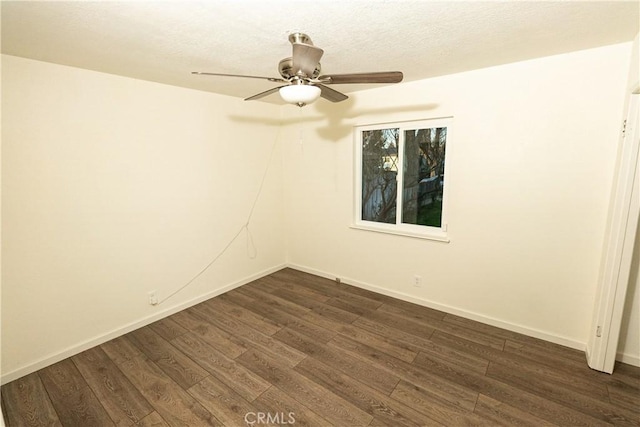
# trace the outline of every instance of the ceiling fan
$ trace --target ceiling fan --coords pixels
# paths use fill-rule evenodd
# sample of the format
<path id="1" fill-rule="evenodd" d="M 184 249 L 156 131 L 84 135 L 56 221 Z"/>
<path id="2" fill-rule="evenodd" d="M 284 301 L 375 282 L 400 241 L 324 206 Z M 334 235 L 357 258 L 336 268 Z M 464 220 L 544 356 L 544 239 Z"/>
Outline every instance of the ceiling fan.
<path id="1" fill-rule="evenodd" d="M 345 74 L 320 75 L 321 69 L 320 60 L 324 52 L 322 49 L 314 46 L 309 36 L 302 33 L 297 32 L 289 35 L 289 40 L 293 47 L 292 57 L 286 58 L 280 61 L 278 68 L 281 78 L 202 72 L 195 71 L 191 74 L 230 77 L 237 77 L 261 79 L 276 83 L 287 83 L 257 94 L 244 100 L 256 100 L 278 92 L 284 101 L 303 107 L 322 97 L 332 102 L 338 102 L 346 100 L 348 96 L 327 86 L 332 84 L 389 83 L 397 83 L 402 81 L 403 73 L 398 71 Z"/>

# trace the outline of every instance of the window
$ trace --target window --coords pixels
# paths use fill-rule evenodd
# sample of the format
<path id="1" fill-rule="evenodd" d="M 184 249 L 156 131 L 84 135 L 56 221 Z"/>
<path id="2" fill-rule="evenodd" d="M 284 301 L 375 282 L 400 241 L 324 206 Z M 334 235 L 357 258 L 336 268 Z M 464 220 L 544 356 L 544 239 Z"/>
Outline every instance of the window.
<path id="1" fill-rule="evenodd" d="M 360 126 L 355 129 L 356 150 L 355 228 L 449 241 L 446 232 L 447 227 L 445 215 L 446 195 L 445 163 L 447 142 L 450 135 L 451 119 L 439 119 L 378 125 Z"/>

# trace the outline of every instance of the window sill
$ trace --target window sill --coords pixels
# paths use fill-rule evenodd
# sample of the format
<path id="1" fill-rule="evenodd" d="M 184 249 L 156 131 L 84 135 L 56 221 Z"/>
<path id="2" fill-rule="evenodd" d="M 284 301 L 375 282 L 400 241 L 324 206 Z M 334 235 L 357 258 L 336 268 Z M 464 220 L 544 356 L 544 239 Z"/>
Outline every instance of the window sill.
<path id="1" fill-rule="evenodd" d="M 397 225 L 393 225 L 390 227 L 386 227 L 382 225 L 356 224 L 349 225 L 349 228 L 359 230 L 370 231 L 401 236 L 428 240 L 432 240 L 446 243 L 450 243 L 450 239 L 445 231 L 430 231 L 426 232 L 422 231 L 414 231 L 403 229 L 396 229 Z"/>

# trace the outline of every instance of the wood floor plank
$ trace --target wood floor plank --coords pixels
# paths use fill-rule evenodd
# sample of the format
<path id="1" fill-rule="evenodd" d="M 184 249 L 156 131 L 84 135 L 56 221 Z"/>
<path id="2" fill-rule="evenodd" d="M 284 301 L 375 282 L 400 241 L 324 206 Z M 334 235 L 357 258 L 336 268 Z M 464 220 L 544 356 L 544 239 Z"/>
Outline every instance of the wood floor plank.
<path id="1" fill-rule="evenodd" d="M 393 310 L 392 312 L 399 313 L 404 313 L 409 317 L 416 319 L 430 319 L 433 321 L 441 321 L 445 319 L 447 313 L 427 307 L 398 299 L 389 297 L 384 303 L 385 308 Z"/>
<path id="2" fill-rule="evenodd" d="M 485 374 L 489 365 L 489 361 L 481 357 L 459 351 L 444 344 L 431 341 L 429 341 L 420 347 L 420 353 L 439 358 L 444 363 L 453 366 L 459 366 L 471 371 L 482 374 Z"/>
<path id="3" fill-rule="evenodd" d="M 138 329 L 132 332 L 127 335 L 131 342 L 144 354 L 153 361 L 155 361 L 163 357 L 167 353 L 166 341 L 151 329 L 151 328 L 147 326 Z"/>
<path id="4" fill-rule="evenodd" d="M 363 288 L 346 284 L 347 283 L 336 284 L 332 281 L 324 278 L 311 276 L 303 285 L 319 288 L 328 295 L 335 297 L 341 297 L 347 294 L 356 296 L 380 303 L 394 304 L 398 302 L 408 304 L 395 298 Z M 410 304 L 413 306 L 420 307 L 414 304 Z"/>
<path id="5" fill-rule="evenodd" d="M 258 330 L 253 328 L 246 324 L 233 318 L 231 318 L 209 307 L 193 307 L 196 315 L 233 335 L 242 340 L 245 346 L 258 348 L 262 351 L 268 352 L 277 357 L 289 366 L 293 366 L 305 357 L 303 353 L 285 344 L 269 335 L 264 334 Z"/>
<path id="6" fill-rule="evenodd" d="M 468 369 L 474 370 L 484 373 L 488 366 L 488 360 L 477 355 L 457 350 L 448 346 L 422 338 L 416 336 L 368 319 L 360 318 L 352 324 L 355 327 L 404 343 L 425 352 L 440 354 L 450 363 L 461 365 Z"/>
<path id="7" fill-rule="evenodd" d="M 617 375 L 628 378 L 628 379 L 632 380 L 631 382 L 636 384 L 636 386 L 640 386 L 640 367 L 627 364 L 617 361 L 614 368 L 617 372 Z"/>
<path id="8" fill-rule="evenodd" d="M 217 312 L 244 323 L 266 335 L 272 335 L 283 327 L 267 318 L 265 318 L 234 304 L 230 303 L 218 298 L 213 298 L 202 303 L 193 308 L 197 308 L 204 306 Z"/>
<path id="9" fill-rule="evenodd" d="M 52 398 L 52 402 L 61 422 L 65 426 L 116 426 L 110 418 L 105 410 L 89 387 L 85 388 L 68 394 L 63 397 L 56 396 Z"/>
<path id="10" fill-rule="evenodd" d="M 148 327 L 144 327 L 135 331 L 130 334 L 132 342 L 152 361 L 170 377 L 181 386 L 186 389 L 190 387 L 209 375 L 204 369 Z"/>
<path id="11" fill-rule="evenodd" d="M 164 371 L 144 356 L 139 356 L 122 363 L 119 367 L 127 377 L 138 389 L 145 398 L 169 425 L 180 426 L 222 426 L 222 423 L 218 420 L 181 387 L 166 375 Z"/>
<path id="12" fill-rule="evenodd" d="M 409 383 L 405 381 L 401 381 L 391 395 L 391 397 L 399 401 L 406 402 L 416 410 L 421 412 L 431 419 L 443 425 L 460 426 L 483 425 L 482 419 L 475 414 L 470 410 L 440 399 L 421 387 Z"/>
<path id="13" fill-rule="evenodd" d="M 40 377 L 44 386 L 51 395 L 63 397 L 67 395 L 81 390 L 89 386 L 88 385 L 74 364 L 71 359 L 65 359 L 57 363 L 49 366 L 39 371 Z"/>
<path id="14" fill-rule="evenodd" d="M 551 427 L 556 425 L 531 414 L 520 410 L 484 395 L 480 394 L 474 410 L 474 413 L 489 421 L 501 426 L 545 427 Z"/>
<path id="15" fill-rule="evenodd" d="M 246 309 L 246 305 L 251 305 L 255 303 L 255 299 L 246 295 L 242 293 L 242 290 L 247 289 L 253 282 L 246 285 L 232 290 L 218 296 L 220 300 L 233 303 L 242 307 Z"/>
<path id="16" fill-rule="evenodd" d="M 150 324 L 149 327 L 164 339 L 169 341 L 189 331 L 188 330 L 179 325 L 172 317 L 168 317 Z"/>
<path id="17" fill-rule="evenodd" d="M 429 326 L 443 324 L 444 313 L 435 311 L 433 312 L 424 307 L 406 302 L 402 305 L 396 300 L 392 300 L 381 305 L 377 310 L 378 312 L 402 316 L 415 322 L 421 323 L 425 323 Z"/>
<path id="18" fill-rule="evenodd" d="M 368 331 L 360 328 L 349 325 L 350 326 L 343 326 L 339 331 L 339 333 L 361 343 L 371 346 L 399 359 L 403 360 L 409 363 L 413 361 L 420 350 L 420 348 L 401 341 L 388 338 Z"/>
<path id="19" fill-rule="evenodd" d="M 290 290 L 282 289 L 274 292 L 272 294 L 309 309 L 321 315 L 336 321 L 344 323 L 350 323 L 357 319 L 359 315 L 318 301 L 313 300 L 304 295 Z"/>
<path id="20" fill-rule="evenodd" d="M 451 314 L 446 314 L 444 318 L 444 322 L 453 324 L 472 331 L 476 331 L 487 335 L 491 335 L 509 341 L 513 344 L 518 345 L 522 347 L 526 346 L 529 351 L 533 348 L 539 349 L 547 354 L 551 353 L 564 359 L 568 359 L 577 361 L 582 364 L 584 364 L 585 357 L 584 353 L 577 350 L 565 347 L 532 337 L 525 336 L 525 335 L 475 321 Z"/>
<path id="21" fill-rule="evenodd" d="M 279 271 L 271 275 L 272 278 L 284 283 L 288 282 L 294 284 L 298 287 L 305 287 L 310 289 L 311 291 L 320 293 L 324 295 L 333 297 L 338 295 L 339 290 L 335 281 L 308 274 L 294 269 L 287 268 Z"/>
<path id="22" fill-rule="evenodd" d="M 289 329 L 285 328 L 275 335 L 276 338 L 296 348 L 305 354 L 312 356 L 334 367 L 334 368 L 357 378 L 362 382 L 373 388 L 389 395 L 399 381 L 399 378 L 384 370 L 370 365 L 365 359 L 347 353 L 337 348 L 317 343 L 305 336 Z"/>
<path id="23" fill-rule="evenodd" d="M 271 292 L 281 289 L 295 290 L 295 291 L 305 295 L 312 299 L 324 302 L 330 298 L 327 294 L 314 289 L 302 286 L 300 282 L 296 280 L 290 280 L 282 276 L 278 276 L 279 272 L 263 278 L 266 283 L 260 283 L 260 289 L 264 291 Z"/>
<path id="24" fill-rule="evenodd" d="M 390 296 L 379 293 L 374 292 L 370 290 L 358 287 L 345 284 L 341 284 L 343 285 L 339 288 L 342 293 L 347 293 L 371 300 L 376 301 L 382 304 L 395 304 L 398 300 Z"/>
<path id="25" fill-rule="evenodd" d="M 55 410 L 37 372 L 18 379 L 7 384 L 2 387 L 3 412 L 8 426 L 23 426 L 27 427 L 46 426 L 62 426 Z"/>
<path id="26" fill-rule="evenodd" d="M 182 326 L 198 336 L 217 350 L 229 357 L 233 359 L 244 352 L 247 348 L 243 341 L 235 337 L 231 334 L 202 319 L 194 314 L 188 309 L 175 314 L 172 316 L 175 321 Z"/>
<path id="27" fill-rule="evenodd" d="M 128 335 L 124 335 L 102 344 L 101 347 L 108 356 L 113 360 L 116 365 L 118 365 L 125 361 L 132 359 L 142 354 L 140 350 L 132 343 Z"/>
<path id="28" fill-rule="evenodd" d="M 614 368 L 614 375 L 609 375 L 593 371 L 599 378 L 597 379 L 604 381 L 609 385 L 620 386 L 624 387 L 629 390 L 636 389 L 640 394 L 640 367 L 632 366 L 624 363 L 616 362 Z"/>
<path id="29" fill-rule="evenodd" d="M 369 427 L 393 427 L 393 424 L 391 424 L 381 419 L 377 418 L 374 417 L 371 422 L 370 421 Z M 441 424 L 435 423 L 434 426 L 437 426 Z"/>
<path id="30" fill-rule="evenodd" d="M 371 421 L 372 417 L 348 402 L 300 374 L 279 363 L 265 354 L 251 349 L 240 356 L 237 360 L 253 371 L 262 376 L 265 380 L 279 388 L 322 417 L 339 426 L 366 426 Z"/>
<path id="31" fill-rule="evenodd" d="M 638 389 L 631 387 L 624 383 L 619 383 L 617 384 L 608 384 L 607 387 L 609 394 L 611 403 L 619 407 L 631 410 L 636 412 L 640 406 L 640 392 Z"/>
<path id="32" fill-rule="evenodd" d="M 284 287 L 271 291 L 271 294 L 295 303 L 311 310 L 318 304 L 323 304 L 331 298 L 336 298 L 340 296 L 340 290 L 332 284 L 328 288 L 324 287 L 319 288 L 303 286 L 292 286 Z"/>
<path id="33" fill-rule="evenodd" d="M 329 343 L 339 349 L 359 355 L 374 365 L 386 370 L 404 380 L 416 384 L 420 386 L 430 393 L 452 403 L 472 411 L 477 398 L 477 392 L 461 386 L 445 378 L 425 372 L 419 367 L 385 354 L 375 349 L 342 336 L 338 336 Z"/>
<path id="34" fill-rule="evenodd" d="M 351 306 L 355 306 L 360 307 L 366 310 L 374 310 L 381 306 L 383 302 L 379 300 L 370 298 L 371 295 L 376 295 L 367 290 L 363 295 L 360 289 L 353 286 L 345 285 L 340 285 L 337 289 L 341 292 L 336 296 L 332 297 L 326 301 L 327 305 L 339 300 L 347 303 Z"/>
<path id="35" fill-rule="evenodd" d="M 354 321 L 359 318 L 360 314 L 353 313 L 338 307 L 322 303 L 318 303 L 313 309 L 312 307 L 312 312 L 329 319 L 342 323 L 350 324 Z"/>
<path id="36" fill-rule="evenodd" d="M 272 293 L 268 293 L 254 288 L 247 288 L 243 287 L 236 290 L 245 297 L 253 298 L 251 305 L 261 304 L 259 303 L 265 304 L 279 311 L 285 312 L 297 317 L 301 317 L 312 309 L 300 305 Z M 249 308 L 245 304 L 241 303 L 245 308 Z"/>
<path id="37" fill-rule="evenodd" d="M 377 301 L 383 301 L 388 297 L 351 286 L 343 284 L 339 284 L 333 280 L 311 275 L 290 269 L 285 269 L 278 272 L 274 273 L 273 277 L 283 281 L 295 284 L 296 289 L 305 288 L 309 291 L 319 293 L 331 298 L 339 298 L 347 292 Z"/>
<path id="38" fill-rule="evenodd" d="M 376 310 L 382 303 L 375 301 L 356 295 L 345 292 L 344 294 L 339 297 L 333 297 L 327 300 L 325 304 L 356 314 L 360 316 L 367 312 Z"/>
<path id="39" fill-rule="evenodd" d="M 406 343 L 415 351 L 422 351 L 429 354 L 436 354 L 440 356 L 449 363 L 461 365 L 468 369 L 484 373 L 489 363 L 487 359 L 472 354 L 466 353 L 430 340 L 418 337 L 415 335 L 402 332 L 395 328 L 391 328 L 378 322 L 366 319 L 360 319 L 353 323 L 353 327 L 360 328 L 389 338 L 397 341 Z"/>
<path id="40" fill-rule="evenodd" d="M 293 314 L 278 301 L 265 298 L 259 304 L 254 301 L 248 305 L 242 305 L 245 309 L 253 311 L 276 322 L 281 325 L 297 331 L 313 338 L 317 341 L 326 343 L 338 332 L 325 329 L 318 325 Z M 304 311 L 301 315 L 306 314 L 309 310 L 293 304 L 292 305 Z M 240 301 L 234 300 L 233 302 L 237 304 L 244 304 Z"/>
<path id="41" fill-rule="evenodd" d="M 499 358 L 495 357 L 494 361 L 512 369 L 517 369 L 519 373 L 526 375 L 532 378 L 540 379 L 552 385 L 565 388 L 579 394 L 596 398 L 606 400 L 609 394 L 607 386 L 589 375 L 581 375 L 582 372 L 571 371 L 567 371 L 554 367 L 550 367 L 533 363 L 523 363 L 523 359 L 512 357 Z M 586 372 L 587 367 L 583 367 L 582 371 Z"/>
<path id="42" fill-rule="evenodd" d="M 640 418 L 625 409 L 619 408 L 607 402 L 581 394 L 558 384 L 552 384 L 540 378 L 515 370 L 510 367 L 491 362 L 487 372 L 487 376 L 528 391 L 565 406 L 571 408 L 607 423 L 623 426 L 640 426 Z"/>
<path id="43" fill-rule="evenodd" d="M 200 365 L 226 385 L 233 388 L 235 391 L 248 401 L 251 402 L 264 391 L 268 389 L 271 385 L 261 377 L 215 349 L 196 335 L 191 333 L 187 333 L 173 340 L 172 343 L 186 354 L 195 360 L 198 360 Z"/>
<path id="44" fill-rule="evenodd" d="M 568 369 L 564 366 L 549 366 L 545 364 L 539 364 L 516 354 L 497 350 L 444 333 L 437 331 L 432 338 L 435 342 L 442 343 L 458 349 L 484 356 L 489 360 L 509 367 L 520 372 L 526 372 L 529 376 L 542 378 L 547 382 L 571 389 L 576 392 L 606 400 L 608 396 L 606 385 L 595 379 L 592 372 L 586 365 L 578 369 Z"/>
<path id="45" fill-rule="evenodd" d="M 337 332 L 346 324 L 351 324 L 348 322 L 344 322 L 336 320 L 314 310 L 311 310 L 302 317 L 303 320 L 306 320 L 327 330 Z"/>
<path id="46" fill-rule="evenodd" d="M 80 425 L 90 425 L 111 426 L 115 425 L 70 358 L 64 360 L 39 371 L 40 377 L 62 424 L 71 426 Z"/>
<path id="47" fill-rule="evenodd" d="M 95 347 L 73 357 L 72 360 L 113 421 L 120 426 L 135 424 L 151 413 L 153 409 L 146 400 L 124 375 L 100 347 Z"/>
<path id="48" fill-rule="evenodd" d="M 416 324 L 435 330 L 440 331 L 500 350 L 504 349 L 505 340 L 488 334 L 484 334 L 476 331 L 472 331 L 467 328 L 448 323 L 440 320 L 436 320 L 429 316 L 416 313 L 409 312 L 397 307 L 388 304 L 384 304 L 375 312 L 399 317 L 411 321 L 405 323 L 409 326 Z M 372 315 L 367 317 L 373 317 Z"/>
<path id="49" fill-rule="evenodd" d="M 442 377 L 459 385 L 468 390 L 474 391 L 534 415 L 558 425 L 585 426 L 602 426 L 610 424 L 573 409 L 557 403 L 539 395 L 503 382 L 493 378 L 460 368 L 456 368 L 429 357 L 418 358 L 413 362 L 423 371 Z"/>
<path id="50" fill-rule="evenodd" d="M 287 285 L 287 282 L 280 279 L 274 277 L 274 275 L 269 275 L 256 280 L 245 285 L 240 288 L 256 288 L 262 290 L 266 292 L 271 292 L 282 287 Z"/>
<path id="51" fill-rule="evenodd" d="M 359 315 L 328 305 L 316 300 L 312 300 L 295 290 L 283 289 L 268 293 L 255 289 L 239 289 L 239 292 L 244 292 L 245 295 L 253 297 L 255 301 L 266 302 L 272 306 L 277 307 L 299 318 L 307 320 L 326 329 L 337 331 L 342 325 L 352 323 Z"/>
<path id="52" fill-rule="evenodd" d="M 309 357 L 298 364 L 294 369 L 320 385 L 353 404 L 365 412 L 379 419 L 387 421 L 397 426 L 418 426 L 433 423 L 431 419 L 402 403 L 389 397 L 389 393 L 382 393 L 368 386 L 363 382 L 354 379 L 317 360 L 313 357 Z M 362 377 L 356 375 L 358 379 Z"/>
<path id="53" fill-rule="evenodd" d="M 294 418 L 295 422 L 291 423 L 297 427 L 309 427 L 324 426 L 329 427 L 334 425 L 327 420 L 322 418 L 306 406 L 294 399 L 282 391 L 277 386 L 272 386 L 258 397 L 253 403 L 260 412 L 276 414 L 279 413 L 285 415 L 288 422 L 290 416 Z"/>
<path id="54" fill-rule="evenodd" d="M 309 291 L 319 293 L 327 297 L 338 299 L 344 298 L 348 300 L 352 298 L 357 298 L 359 304 L 363 307 L 370 307 L 374 305 L 378 306 L 386 302 L 392 302 L 397 300 L 390 297 L 357 287 L 344 284 L 339 284 L 332 280 L 311 275 L 290 269 L 283 269 L 272 276 L 279 278 L 285 283 L 289 283 L 294 284 L 292 289 L 300 290 L 305 289 Z"/>
<path id="55" fill-rule="evenodd" d="M 583 370 L 585 366 L 586 356 L 582 351 L 579 359 L 574 356 L 569 358 L 559 352 L 547 349 L 541 346 L 530 345 L 508 339 L 505 342 L 504 352 L 514 354 L 527 359 L 535 363 L 566 370 Z M 594 370 L 594 378 L 598 376 Z"/>
<path id="56" fill-rule="evenodd" d="M 154 411 L 139 422 L 136 427 L 170 427 L 166 422 L 160 415 L 159 413 Z"/>
<path id="57" fill-rule="evenodd" d="M 232 389 L 211 375 L 188 389 L 188 393 L 193 397 L 226 426 L 240 426 L 245 424 L 245 415 L 251 412 L 255 413 L 257 410 L 255 406 L 247 401 Z"/>
<path id="58" fill-rule="evenodd" d="M 373 312 L 365 313 L 361 318 L 376 322 L 414 335 L 420 338 L 429 339 L 435 330 L 434 328 L 417 322 L 412 321 L 406 317 L 401 316 L 397 314 L 388 313 L 380 311 L 380 309 L 385 306 L 383 304 L 380 308 Z"/>
<path id="59" fill-rule="evenodd" d="M 247 295 L 254 297 L 256 301 L 261 301 L 299 318 L 310 322 L 325 329 L 335 331 L 345 324 L 349 324 L 355 319 L 353 315 L 334 307 L 313 302 L 312 305 L 317 308 L 314 310 L 306 306 L 305 299 L 295 292 L 286 291 L 294 297 L 291 300 L 272 293 L 266 293 L 255 290 L 249 290 Z M 246 291 L 239 289 L 240 293 Z"/>

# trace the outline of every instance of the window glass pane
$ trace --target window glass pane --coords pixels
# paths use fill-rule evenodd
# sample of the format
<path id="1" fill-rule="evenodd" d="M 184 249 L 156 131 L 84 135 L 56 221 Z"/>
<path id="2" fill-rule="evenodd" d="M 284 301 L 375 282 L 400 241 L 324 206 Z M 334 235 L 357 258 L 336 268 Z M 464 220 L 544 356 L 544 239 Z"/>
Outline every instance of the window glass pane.
<path id="1" fill-rule="evenodd" d="M 411 130 L 405 131 L 404 152 L 402 223 L 415 224 L 436 227 L 442 227 L 442 207 L 445 166 L 445 155 L 447 128 L 443 127 Z"/>
<path id="2" fill-rule="evenodd" d="M 396 212 L 398 160 L 398 151 L 399 129 L 398 128 L 362 131 L 362 220 L 396 224 Z"/>

